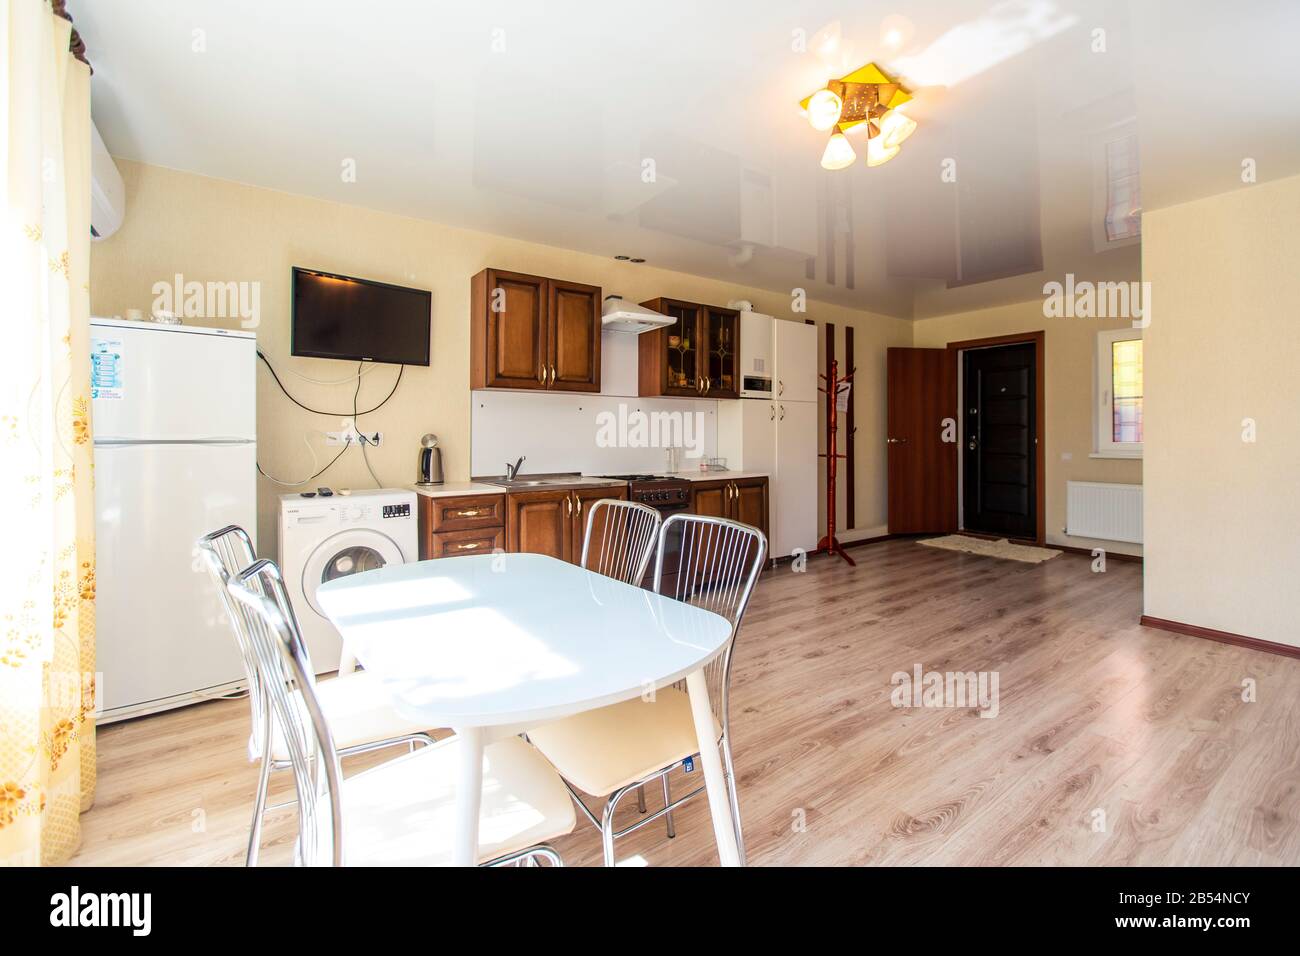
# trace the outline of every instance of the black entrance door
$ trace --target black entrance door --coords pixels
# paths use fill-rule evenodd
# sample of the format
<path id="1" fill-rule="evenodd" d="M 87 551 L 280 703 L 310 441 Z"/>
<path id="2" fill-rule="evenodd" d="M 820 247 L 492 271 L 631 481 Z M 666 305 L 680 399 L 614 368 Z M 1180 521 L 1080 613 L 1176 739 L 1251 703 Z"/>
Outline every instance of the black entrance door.
<path id="1" fill-rule="evenodd" d="M 1036 388 L 1035 348 L 1033 343 L 971 349 L 963 352 L 963 529 L 1030 540 L 1036 536 L 1036 419 L 1035 398 Z"/>

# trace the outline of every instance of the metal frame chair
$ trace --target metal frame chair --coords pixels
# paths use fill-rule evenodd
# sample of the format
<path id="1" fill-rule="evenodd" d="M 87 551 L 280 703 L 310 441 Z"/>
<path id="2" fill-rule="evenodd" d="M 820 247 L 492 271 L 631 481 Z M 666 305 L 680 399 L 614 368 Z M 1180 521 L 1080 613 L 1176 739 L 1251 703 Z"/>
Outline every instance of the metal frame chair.
<path id="1" fill-rule="evenodd" d="M 662 517 L 656 509 L 642 503 L 615 499 L 600 499 L 590 505 L 579 565 L 585 568 L 632 585 L 639 585 L 644 578 L 657 543 Z M 606 512 L 593 562 L 591 549 L 597 516 L 601 511 Z"/>
<path id="2" fill-rule="evenodd" d="M 227 584 L 257 561 L 250 536 L 242 527 L 231 525 L 205 535 L 198 540 L 197 549 L 211 575 L 232 628 L 241 656 L 248 685 L 252 728 L 250 751 L 260 751 L 260 769 L 246 858 L 246 866 L 256 866 L 260 848 L 261 828 L 266 810 L 291 805 L 292 801 L 270 806 L 266 803 L 271 772 L 293 768 L 291 760 L 275 760 L 272 754 L 273 736 L 271 718 L 271 701 L 261 679 L 257 656 L 250 638 L 250 621 L 243 607 L 231 598 Z M 339 752 L 341 756 L 349 756 L 397 745 L 434 744 L 434 738 L 426 733 L 402 733 L 397 735 L 342 748 Z M 296 631 L 299 625 L 286 595 L 284 602 L 284 612 Z M 315 674 L 308 657 L 306 668 Z"/>
<path id="3" fill-rule="evenodd" d="M 260 676 L 262 690 L 270 705 L 269 710 L 281 727 L 293 772 L 299 810 L 299 837 L 295 850 L 296 866 L 344 865 L 344 786 L 339 753 L 316 692 L 315 676 L 277 565 L 263 558 L 227 582 L 226 591 L 240 608 L 248 625 L 249 644 Z M 487 866 L 532 865 L 543 859 L 558 867 L 564 864 L 555 849 L 543 844 L 508 853 L 482 864 Z M 404 760 L 420 760 L 433 752 L 422 750 L 348 779 L 351 783 L 368 774 L 380 773 Z M 528 746 L 515 738 L 510 739 L 519 746 Z M 545 766 L 539 754 L 536 761 Z M 568 828 L 574 824 L 570 814 Z"/>
<path id="4" fill-rule="evenodd" d="M 730 813 L 742 864 L 745 854 L 730 738 L 729 687 L 735 641 L 743 615 L 766 558 L 768 541 L 761 530 L 730 519 L 690 514 L 675 514 L 661 524 L 654 580 L 654 591 L 715 612 L 732 622 L 731 633 L 723 653 L 704 668 L 714 714 L 720 717 L 722 750 Z M 599 820 L 585 804 L 575 787 L 566 780 L 566 786 L 582 814 L 601 832 L 605 865 L 614 866 L 614 842 L 663 816 L 669 838 L 676 836 L 672 812 L 706 790 L 704 785 L 673 801 L 668 779 L 672 771 L 699 756 L 697 752 L 609 793 Z M 613 828 L 613 815 L 620 801 L 632 791 L 640 792 L 657 779 L 661 782 L 665 807 L 618 831 Z M 671 535 L 678 534 L 679 572 L 671 582 L 665 582 L 663 561 Z M 673 686 L 684 693 L 684 681 Z"/>

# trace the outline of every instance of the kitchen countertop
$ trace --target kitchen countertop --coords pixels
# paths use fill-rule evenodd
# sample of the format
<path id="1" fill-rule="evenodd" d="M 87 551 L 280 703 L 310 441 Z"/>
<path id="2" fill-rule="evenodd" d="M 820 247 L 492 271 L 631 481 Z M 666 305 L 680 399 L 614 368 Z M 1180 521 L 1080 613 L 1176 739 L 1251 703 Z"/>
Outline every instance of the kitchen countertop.
<path id="1" fill-rule="evenodd" d="M 467 495 L 504 494 L 506 490 L 499 486 L 472 481 L 448 482 L 429 485 L 414 485 L 409 487 L 418 494 L 432 498 L 436 498 Z"/>
<path id="2" fill-rule="evenodd" d="M 510 491 L 524 492 L 529 491 L 560 490 L 570 488 L 612 486 L 623 485 L 622 481 L 594 475 L 580 475 L 569 481 L 554 480 L 542 485 L 511 488 L 479 481 L 446 482 L 433 485 L 411 485 L 411 489 L 424 497 L 437 498 L 470 495 L 504 494 Z M 704 472 L 696 470 L 679 472 L 674 474 L 660 473 L 655 477 L 672 478 L 694 482 L 701 481 L 722 481 L 761 477 L 769 477 L 768 473 L 752 471 L 718 471 Z M 527 474 L 520 476 L 523 481 L 531 477 Z"/>
<path id="3" fill-rule="evenodd" d="M 688 470 L 675 473 L 653 473 L 655 477 L 669 478 L 694 482 L 701 481 L 715 481 L 738 480 L 747 478 L 770 477 L 769 473 L 756 471 L 710 471 Z"/>

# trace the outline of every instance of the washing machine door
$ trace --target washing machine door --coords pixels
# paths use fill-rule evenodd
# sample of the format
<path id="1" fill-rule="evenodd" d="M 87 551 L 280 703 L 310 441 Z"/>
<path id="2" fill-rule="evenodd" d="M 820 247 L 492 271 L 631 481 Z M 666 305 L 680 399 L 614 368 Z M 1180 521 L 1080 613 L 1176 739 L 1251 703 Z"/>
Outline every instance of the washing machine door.
<path id="1" fill-rule="evenodd" d="M 322 617 L 326 617 L 317 600 L 317 589 L 323 583 L 353 574 L 404 563 L 403 557 L 397 544 L 385 534 L 372 529 L 357 528 L 339 532 L 319 544 L 305 562 L 302 581 L 302 591 L 311 608 Z"/>

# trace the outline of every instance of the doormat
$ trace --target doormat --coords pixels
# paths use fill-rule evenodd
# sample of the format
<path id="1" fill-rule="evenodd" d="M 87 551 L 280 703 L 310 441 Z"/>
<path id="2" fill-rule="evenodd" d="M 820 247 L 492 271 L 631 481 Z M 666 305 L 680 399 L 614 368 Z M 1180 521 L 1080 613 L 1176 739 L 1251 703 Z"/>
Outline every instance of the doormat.
<path id="1" fill-rule="evenodd" d="M 948 535 L 935 538 L 920 540 L 919 544 L 931 547 L 1029 563 L 1040 563 L 1058 556 L 1061 552 L 1054 549 L 1014 544 L 1005 539 L 990 540 L 961 535 Z"/>

